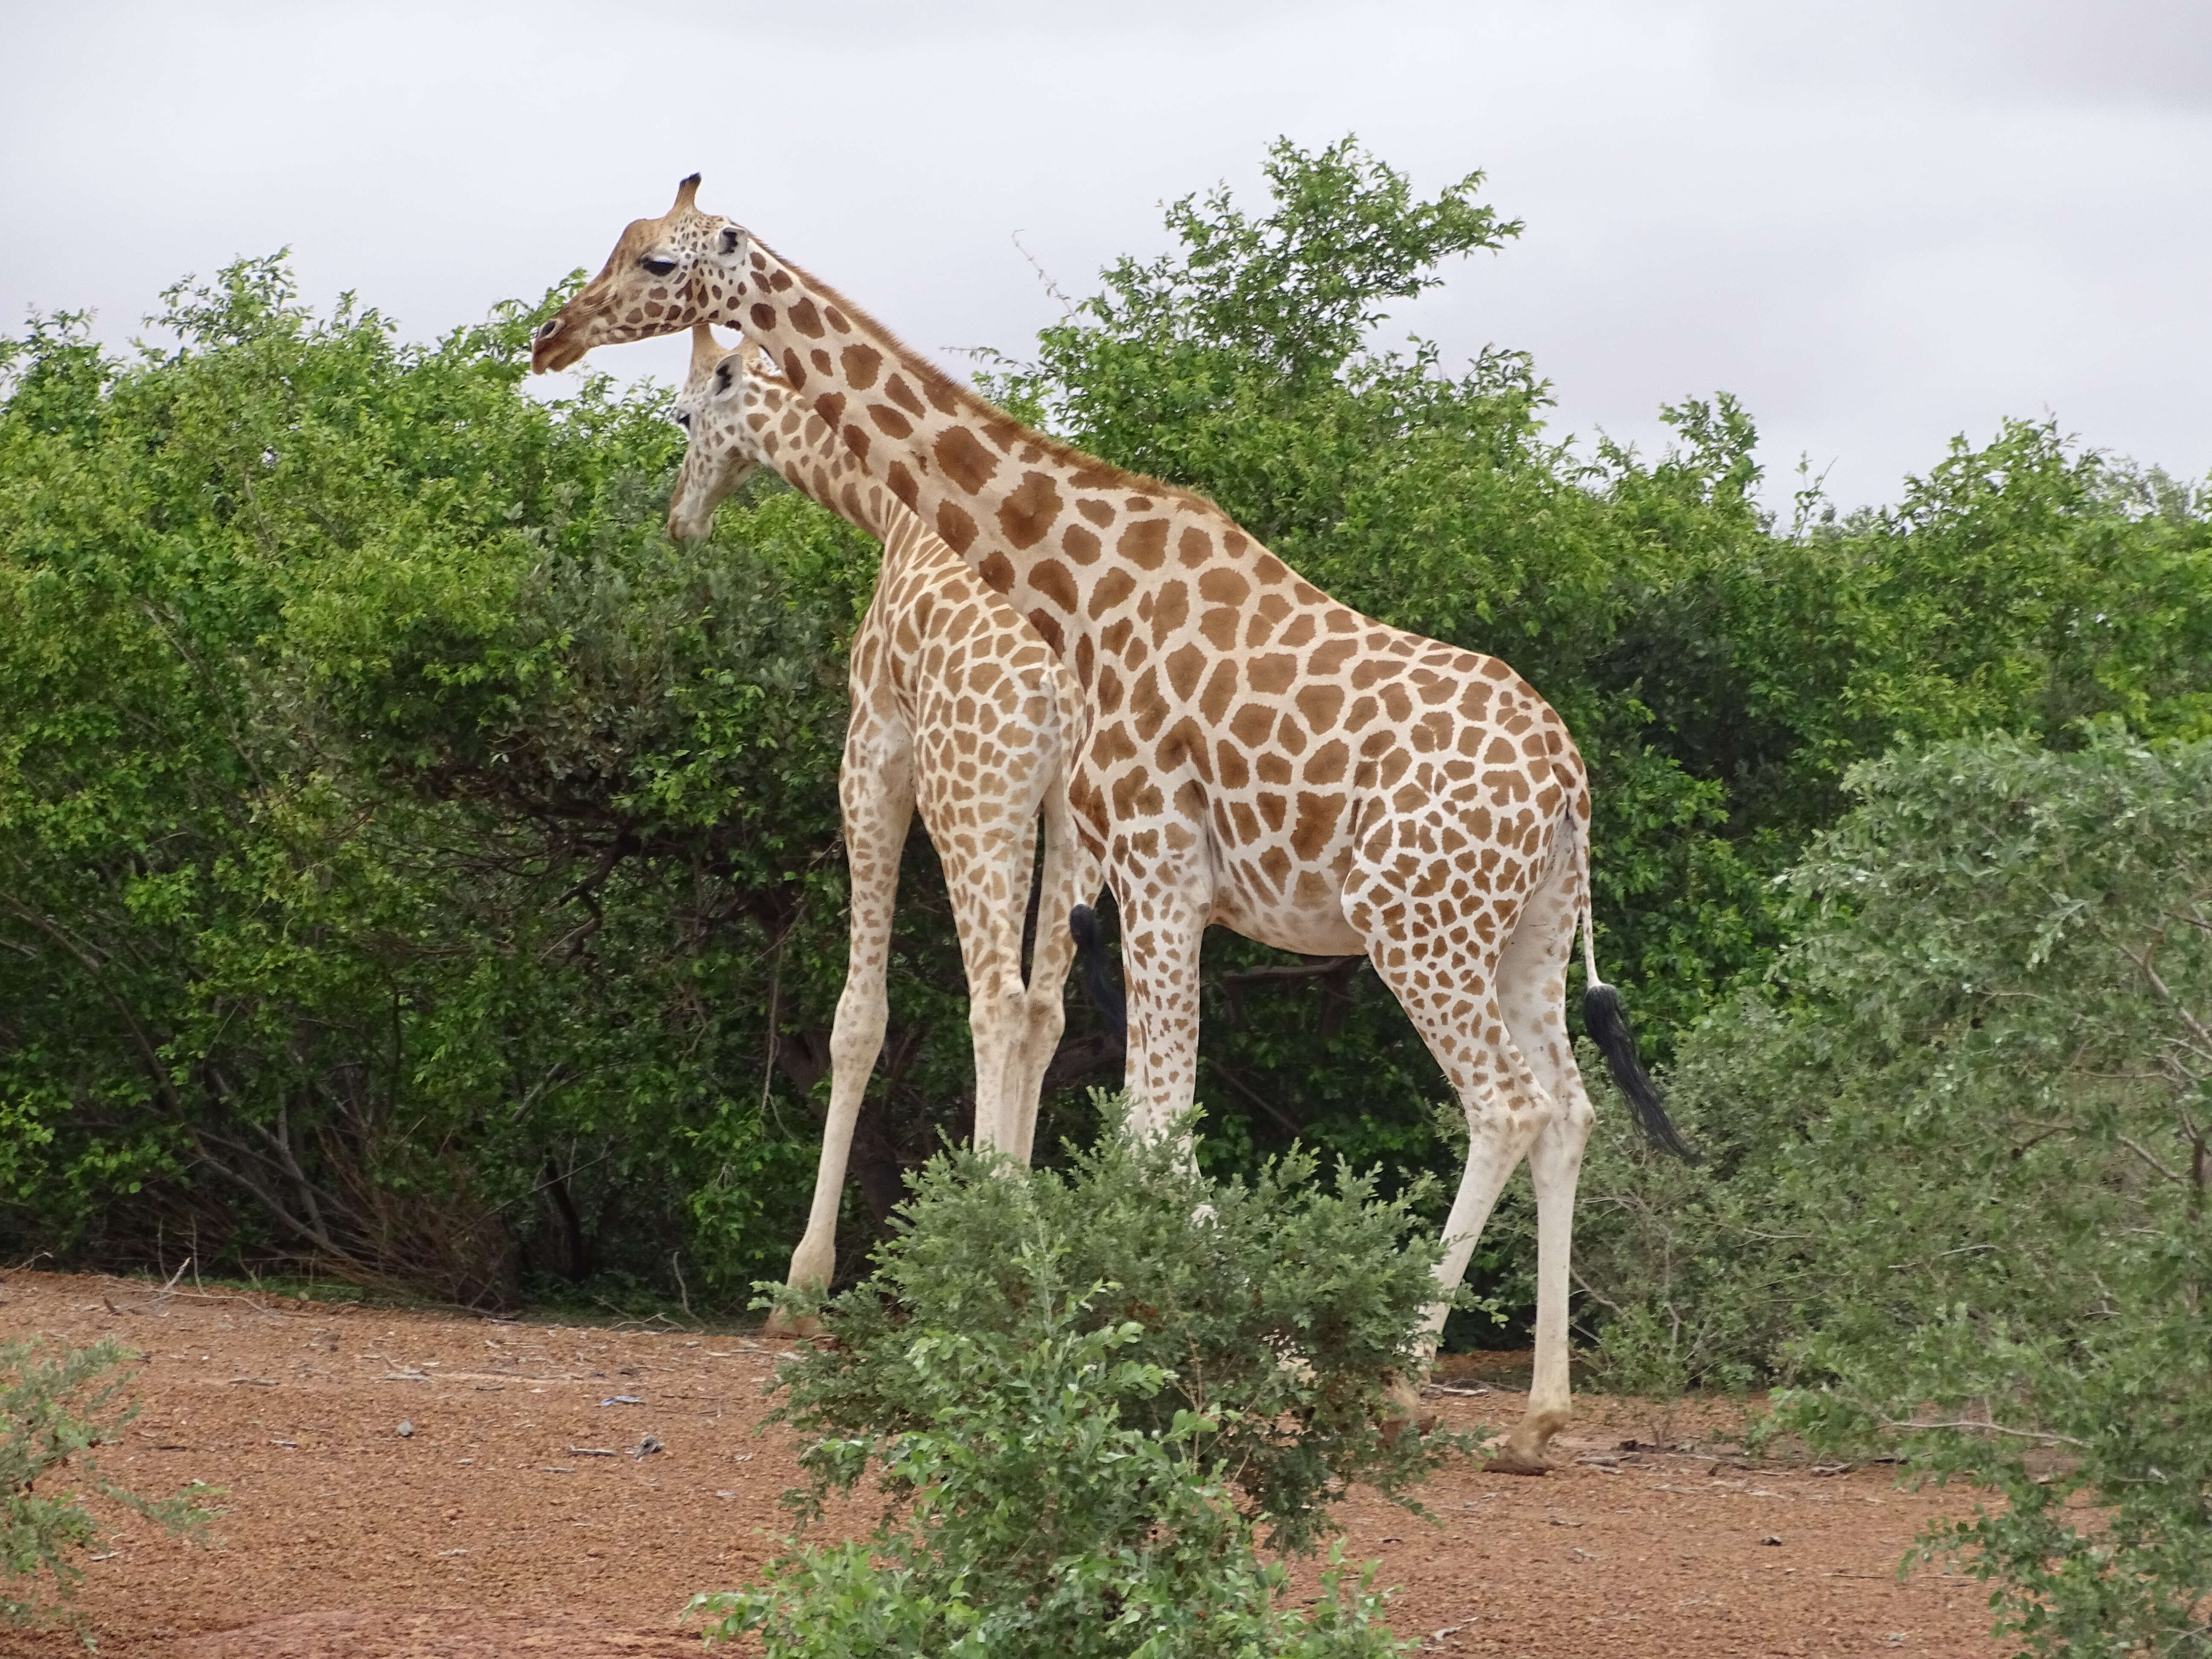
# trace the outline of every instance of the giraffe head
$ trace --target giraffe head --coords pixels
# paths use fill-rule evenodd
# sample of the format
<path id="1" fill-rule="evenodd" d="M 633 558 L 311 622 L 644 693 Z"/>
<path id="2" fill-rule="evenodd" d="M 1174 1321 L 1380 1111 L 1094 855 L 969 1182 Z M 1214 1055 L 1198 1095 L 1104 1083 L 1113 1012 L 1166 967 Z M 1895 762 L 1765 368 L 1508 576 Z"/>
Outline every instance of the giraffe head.
<path id="1" fill-rule="evenodd" d="M 532 346 L 532 372 L 565 369 L 596 347 L 670 334 L 719 313 L 733 294 L 750 238 L 742 227 L 698 210 L 695 200 L 701 177 L 696 173 L 681 181 L 670 211 L 658 218 L 635 221 L 626 228 L 600 273 L 538 330 Z"/>
<path id="2" fill-rule="evenodd" d="M 753 402 L 751 377 L 761 371 L 746 368 L 744 347 L 728 350 L 717 341 L 709 324 L 694 325 L 691 364 L 685 388 L 674 404 L 674 418 L 685 428 L 690 439 L 671 501 L 666 528 L 672 539 L 697 542 L 710 533 L 716 507 L 763 463 L 761 445 L 744 417 Z"/>

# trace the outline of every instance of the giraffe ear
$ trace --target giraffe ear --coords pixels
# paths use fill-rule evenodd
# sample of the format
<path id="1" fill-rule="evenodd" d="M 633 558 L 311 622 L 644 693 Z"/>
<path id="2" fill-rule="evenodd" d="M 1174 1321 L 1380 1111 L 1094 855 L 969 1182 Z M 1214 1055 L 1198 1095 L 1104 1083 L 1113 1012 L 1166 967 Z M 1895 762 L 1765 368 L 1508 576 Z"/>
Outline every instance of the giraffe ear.
<path id="1" fill-rule="evenodd" d="M 749 247 L 749 234 L 742 227 L 726 221 L 716 235 L 712 245 L 714 257 L 726 269 L 735 270 L 741 265 Z"/>
<path id="2" fill-rule="evenodd" d="M 701 182 L 701 175 L 695 172 L 679 183 L 673 204 L 667 216 L 672 217 L 678 214 L 696 211 L 696 196 Z"/>

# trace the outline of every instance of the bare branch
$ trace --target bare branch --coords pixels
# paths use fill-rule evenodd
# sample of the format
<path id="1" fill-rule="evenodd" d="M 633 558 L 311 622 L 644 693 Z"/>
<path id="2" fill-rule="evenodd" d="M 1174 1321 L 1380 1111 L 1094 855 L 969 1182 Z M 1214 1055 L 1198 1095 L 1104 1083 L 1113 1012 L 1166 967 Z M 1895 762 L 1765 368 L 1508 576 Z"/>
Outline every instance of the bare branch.
<path id="1" fill-rule="evenodd" d="M 1219 982 L 1224 989 L 1241 988 L 1249 985 L 1306 980 L 1344 972 L 1368 960 L 1363 954 L 1314 958 L 1299 963 L 1270 964 L 1225 974 Z"/>
<path id="2" fill-rule="evenodd" d="M 2027 1439 L 2041 1443 L 2080 1447 L 2087 1443 L 2076 1438 L 2052 1432 L 2017 1428 L 1990 1421 L 1966 1419 L 1936 1422 L 1885 1418 L 1879 1419 L 1885 1426 L 1915 1432 L 1961 1431 Z"/>
<path id="3" fill-rule="evenodd" d="M 1208 1068 L 1211 1073 L 1227 1082 L 1247 1101 L 1265 1113 L 1294 1137 L 1302 1133 L 1301 1127 L 1291 1120 L 1276 1105 L 1246 1084 L 1231 1071 L 1216 1060 L 1210 1063 Z"/>
<path id="4" fill-rule="evenodd" d="M 98 963 L 88 950 L 70 936 L 67 931 L 9 895 L 0 893 L 0 900 L 23 921 L 53 939 L 77 962 L 91 981 L 117 1012 L 127 1028 L 161 1099 L 173 1113 L 179 1109 L 167 1067 L 161 1062 L 157 1049 L 121 995 L 107 984 Z"/>
<path id="5" fill-rule="evenodd" d="M 2159 1175 L 2169 1180 L 2180 1182 L 2185 1178 L 2168 1168 L 2148 1151 L 2131 1138 L 2118 1134 L 2116 1138 L 2120 1145 L 2134 1153 Z"/>
<path id="6" fill-rule="evenodd" d="M 2190 1030 L 2198 1043 L 2209 1052 L 2212 1052 L 2212 1030 L 2200 1021 L 2167 986 L 2152 965 L 2152 951 L 2146 945 L 2138 952 L 2122 948 L 2122 953 L 2138 966 L 2157 994 L 2169 1004 Z"/>

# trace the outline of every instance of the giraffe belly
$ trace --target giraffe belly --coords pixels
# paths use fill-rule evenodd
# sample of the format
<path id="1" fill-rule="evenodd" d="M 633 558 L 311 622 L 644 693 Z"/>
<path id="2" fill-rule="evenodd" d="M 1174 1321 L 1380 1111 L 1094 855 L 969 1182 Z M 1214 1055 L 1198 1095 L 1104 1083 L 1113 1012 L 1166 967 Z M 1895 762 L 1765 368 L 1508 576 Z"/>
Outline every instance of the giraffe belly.
<path id="1" fill-rule="evenodd" d="M 1263 945 L 1305 955 L 1363 954 L 1367 945 L 1344 916 L 1341 879 L 1326 868 L 1292 865 L 1284 872 L 1279 891 L 1273 872 L 1255 857 L 1236 856 L 1223 859 L 1210 921 Z"/>

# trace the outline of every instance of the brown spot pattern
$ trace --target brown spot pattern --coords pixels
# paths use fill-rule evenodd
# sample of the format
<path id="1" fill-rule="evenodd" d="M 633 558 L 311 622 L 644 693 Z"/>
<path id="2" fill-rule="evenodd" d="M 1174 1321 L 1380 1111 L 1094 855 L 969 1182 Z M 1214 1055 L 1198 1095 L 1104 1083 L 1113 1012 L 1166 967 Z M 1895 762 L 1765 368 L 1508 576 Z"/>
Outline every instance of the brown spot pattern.
<path id="1" fill-rule="evenodd" d="M 1019 484 L 1002 502 L 996 515 L 1004 538 L 1017 550 L 1025 550 L 1041 541 L 1060 514 L 1061 501 L 1054 481 L 1045 472 L 1032 471 L 1024 473 Z"/>
<path id="2" fill-rule="evenodd" d="M 947 428 L 937 438 L 932 453 L 946 478 L 956 487 L 970 495 L 979 491 L 996 472 L 1000 462 L 964 427 L 955 426 Z"/>

